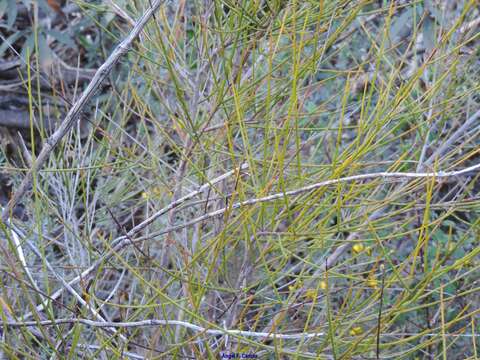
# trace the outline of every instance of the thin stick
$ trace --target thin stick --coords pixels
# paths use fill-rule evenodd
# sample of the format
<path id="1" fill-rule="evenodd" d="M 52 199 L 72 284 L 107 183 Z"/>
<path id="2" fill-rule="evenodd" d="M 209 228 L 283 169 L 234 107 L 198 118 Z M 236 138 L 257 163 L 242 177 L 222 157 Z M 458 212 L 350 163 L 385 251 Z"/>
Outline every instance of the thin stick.
<path id="1" fill-rule="evenodd" d="M 53 320 L 33 321 L 0 321 L 0 326 L 4 326 L 14 328 L 43 326 L 52 326 L 64 324 L 81 324 L 92 327 L 103 328 L 109 327 L 118 328 L 155 327 L 162 326 L 180 326 L 190 329 L 194 331 L 216 336 L 221 335 L 235 335 L 240 336 L 273 339 L 305 339 L 323 337 L 328 334 L 324 332 L 308 332 L 285 334 L 279 333 L 259 332 L 231 329 L 210 329 L 191 323 L 183 321 L 173 320 L 154 319 L 128 322 L 111 322 L 95 321 L 83 318 L 61 318 Z M 438 333 L 383 333 L 382 337 L 396 337 L 413 336 L 438 337 Z M 451 333 L 444 335 L 448 337 L 456 337 L 475 338 L 480 337 L 480 334 L 468 333 Z"/>
<path id="2" fill-rule="evenodd" d="M 142 15 L 128 35 L 114 50 L 105 62 L 99 67 L 91 81 L 78 100 L 73 105 L 66 116 L 64 120 L 58 128 L 46 141 L 40 153 L 16 191 L 8 203 L 3 210 L 1 217 L 3 222 L 6 223 L 14 207 L 27 191 L 31 184 L 33 176 L 44 164 L 48 159 L 50 154 L 59 142 L 68 132 L 76 122 L 83 108 L 96 92 L 100 85 L 111 71 L 120 58 L 127 53 L 133 43 L 154 13 L 159 7 L 163 0 L 155 0 L 150 8 Z"/>
<path id="3" fill-rule="evenodd" d="M 65 324 L 83 324 L 89 326 L 101 328 L 129 328 L 153 326 L 179 326 L 191 329 L 197 332 L 203 332 L 210 335 L 234 335 L 250 337 L 256 337 L 274 339 L 294 339 L 322 337 L 326 334 L 322 332 L 306 333 L 280 334 L 273 333 L 223 329 L 222 330 L 210 329 L 187 322 L 175 320 L 159 320 L 155 319 L 129 322 L 111 322 L 95 321 L 83 318 L 75 319 L 62 318 L 54 320 L 34 321 L 17 322 L 13 321 L 4 321 L 0 322 L 0 326 L 15 327 L 24 327 L 51 326 Z"/>

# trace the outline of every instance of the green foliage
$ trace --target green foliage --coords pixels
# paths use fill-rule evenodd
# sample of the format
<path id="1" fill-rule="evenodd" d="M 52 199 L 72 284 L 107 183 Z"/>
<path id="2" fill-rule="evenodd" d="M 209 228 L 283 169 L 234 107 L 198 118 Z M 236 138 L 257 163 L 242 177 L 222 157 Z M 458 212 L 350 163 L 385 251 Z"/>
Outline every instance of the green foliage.
<path id="1" fill-rule="evenodd" d="M 477 119 L 467 131 L 458 131 L 479 110 L 478 7 L 475 1 L 246 1 L 167 1 L 150 21 L 132 50 L 118 63 L 99 94 L 84 110 L 77 128 L 61 141 L 44 169 L 38 173 L 31 193 L 22 200 L 28 216 L 13 221 L 22 241 L 8 240 L 19 261 L 5 265 L 6 276 L 1 282 L 0 304 L 5 318 L 19 320 L 74 318 L 128 322 L 161 319 L 190 323 L 209 330 L 235 329 L 246 332 L 217 335 L 172 324 L 108 329 L 79 323 L 27 328 L 5 328 L 3 351 L 38 358 L 66 354 L 70 357 L 215 358 L 223 352 L 254 353 L 261 358 L 478 358 L 479 191 L 478 172 L 447 178 L 394 179 L 385 177 L 341 182 L 288 196 L 284 193 L 326 180 L 377 172 L 427 172 L 456 170 L 477 164 L 480 129 Z M 0 13 L 6 21 L 0 56 L 13 59 L 12 45 L 20 54 L 60 57 L 72 67 L 97 68 L 149 5 L 149 1 L 75 1 L 79 11 L 67 14 L 70 24 L 19 29 L 16 12 L 0 0 Z M 68 100 L 61 113 L 75 101 L 87 82 L 42 87 L 26 80 L 22 89 L 37 112 L 44 100 Z M 16 157 L 3 148 L 2 168 L 15 184 L 21 180 L 21 160 L 35 146 L 43 146 L 34 136 L 27 136 L 28 150 L 14 146 Z M 139 233 L 125 234 L 155 213 L 205 184 L 205 190 L 155 219 Z M 298 334 L 297 338 L 267 338 L 265 334 Z M 129 243 L 107 259 L 119 239 Z M 72 291 L 62 282 L 77 278 Z M 232 170 L 228 177 L 213 184 L 214 179 Z M 44 300 L 48 310 L 33 310 Z M 94 263 L 95 272 L 79 275 Z M 29 64 L 25 66 L 35 75 L 38 67 Z M 19 247 L 27 259 L 22 264 Z M 63 295 L 51 299 L 59 288 Z M 280 193 L 274 200 L 262 198 Z"/>

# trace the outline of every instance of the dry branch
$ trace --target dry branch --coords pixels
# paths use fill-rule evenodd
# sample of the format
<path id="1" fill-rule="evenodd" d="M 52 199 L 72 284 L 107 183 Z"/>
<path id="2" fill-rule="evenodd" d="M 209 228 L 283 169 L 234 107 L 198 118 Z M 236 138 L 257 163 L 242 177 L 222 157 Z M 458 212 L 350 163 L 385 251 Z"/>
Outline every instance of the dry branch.
<path id="1" fill-rule="evenodd" d="M 10 327 L 14 328 L 44 326 L 53 326 L 65 324 L 81 324 L 92 327 L 103 328 L 109 327 L 116 328 L 158 327 L 161 326 L 177 326 L 184 327 L 199 332 L 214 336 L 223 335 L 227 335 L 248 337 L 270 339 L 306 339 L 326 336 L 326 332 L 303 332 L 286 334 L 280 333 L 258 332 L 233 329 L 211 329 L 187 322 L 174 320 L 152 319 L 148 320 L 125 322 L 107 322 L 95 321 L 83 318 L 59 318 L 61 319 L 37 321 L 4 321 L 0 322 L 0 326 Z M 382 333 L 380 337 L 418 336 L 437 337 L 439 333 Z M 466 333 L 451 333 L 445 335 L 449 337 L 480 337 L 480 334 Z"/>

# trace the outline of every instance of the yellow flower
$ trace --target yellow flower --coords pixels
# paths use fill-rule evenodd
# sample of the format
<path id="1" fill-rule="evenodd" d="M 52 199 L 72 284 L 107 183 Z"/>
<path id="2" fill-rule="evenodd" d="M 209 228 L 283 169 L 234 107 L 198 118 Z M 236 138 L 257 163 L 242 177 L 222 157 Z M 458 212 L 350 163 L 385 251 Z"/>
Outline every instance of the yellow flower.
<path id="1" fill-rule="evenodd" d="M 362 252 L 365 248 L 363 244 L 359 243 L 354 245 L 353 245 L 352 249 L 355 254 L 358 254 Z"/>
<path id="2" fill-rule="evenodd" d="M 356 326 L 358 327 L 353 327 L 350 331 L 350 335 L 353 336 L 357 336 L 362 334 L 364 330 L 363 329 L 361 326 Z"/>
<path id="3" fill-rule="evenodd" d="M 141 196 L 142 196 L 143 199 L 147 199 L 148 198 L 148 194 L 146 192 L 142 192 Z"/>
<path id="4" fill-rule="evenodd" d="M 367 279 L 366 284 L 369 287 L 373 288 L 377 288 L 378 286 L 378 282 L 375 278 L 371 277 Z"/>
<path id="5" fill-rule="evenodd" d="M 321 281 L 319 285 L 320 289 L 325 290 L 327 289 L 327 282 L 325 281 Z"/>
<path id="6" fill-rule="evenodd" d="M 305 297 L 310 300 L 312 300 L 312 301 L 316 299 L 317 295 L 317 293 L 315 289 L 310 289 L 312 288 L 308 289 L 307 290 L 305 294 Z"/>

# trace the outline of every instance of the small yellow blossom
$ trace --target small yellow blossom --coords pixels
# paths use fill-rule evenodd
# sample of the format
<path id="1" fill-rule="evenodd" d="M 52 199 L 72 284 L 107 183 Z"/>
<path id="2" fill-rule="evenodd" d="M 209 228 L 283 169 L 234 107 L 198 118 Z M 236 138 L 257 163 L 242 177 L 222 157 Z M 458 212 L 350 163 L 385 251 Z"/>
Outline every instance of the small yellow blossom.
<path id="1" fill-rule="evenodd" d="M 310 289 L 312 288 L 308 289 L 307 290 L 305 294 L 305 297 L 310 300 L 312 300 L 312 301 L 316 299 L 317 295 L 317 293 L 315 289 Z"/>
<path id="2" fill-rule="evenodd" d="M 359 243 L 354 245 L 353 245 L 352 249 L 355 254 L 358 254 L 362 252 L 365 248 L 363 244 Z"/>
<path id="3" fill-rule="evenodd" d="M 362 334 L 364 330 L 363 329 L 361 326 L 356 326 L 358 327 L 353 327 L 350 331 L 350 335 L 353 336 L 357 336 Z"/>
<path id="4" fill-rule="evenodd" d="M 378 286 L 378 281 L 374 278 L 371 277 L 367 279 L 366 284 L 369 287 L 373 288 L 377 288 Z"/>
<path id="5" fill-rule="evenodd" d="M 325 281 L 321 281 L 319 285 L 320 289 L 325 290 L 327 289 L 327 282 Z"/>

